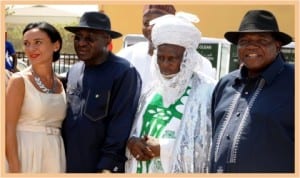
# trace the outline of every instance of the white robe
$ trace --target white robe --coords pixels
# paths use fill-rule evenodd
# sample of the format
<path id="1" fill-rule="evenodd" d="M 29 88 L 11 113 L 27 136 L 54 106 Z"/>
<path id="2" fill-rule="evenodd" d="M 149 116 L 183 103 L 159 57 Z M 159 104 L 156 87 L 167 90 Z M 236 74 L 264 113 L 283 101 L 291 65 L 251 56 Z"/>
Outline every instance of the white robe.
<path id="1" fill-rule="evenodd" d="M 153 66 L 152 62 L 153 62 L 152 58 L 148 53 L 148 42 L 139 42 L 131 46 L 124 48 L 117 53 L 116 55 L 117 55 L 126 59 L 136 68 L 140 75 L 143 83 L 142 86 L 143 89 L 149 84 L 153 81 L 153 69 L 150 67 Z"/>
<path id="2" fill-rule="evenodd" d="M 157 161 L 161 162 L 162 169 L 164 173 L 184 173 L 207 172 L 209 149 L 211 141 L 211 120 L 210 116 L 211 104 L 211 98 L 215 82 L 209 78 L 199 73 L 194 73 L 190 81 L 191 90 L 189 91 L 189 95 L 184 103 L 184 108 L 181 109 L 183 114 L 181 120 L 174 119 L 164 128 L 163 132 L 168 131 L 174 131 L 176 136 L 175 139 L 158 138 L 160 143 L 160 157 L 155 159 L 151 162 L 148 173 L 157 173 L 162 170 L 157 168 Z M 160 88 L 158 85 L 154 85 L 143 93 L 140 100 L 138 111 L 136 115 L 136 119 L 132 127 L 131 136 L 140 136 L 140 133 L 142 125 L 144 112 L 154 95 L 159 92 Z M 125 172 L 130 173 L 136 173 L 138 161 L 130 153 L 128 149 L 126 151 L 127 160 L 125 166 Z M 164 136 L 164 133 L 160 134 Z"/>

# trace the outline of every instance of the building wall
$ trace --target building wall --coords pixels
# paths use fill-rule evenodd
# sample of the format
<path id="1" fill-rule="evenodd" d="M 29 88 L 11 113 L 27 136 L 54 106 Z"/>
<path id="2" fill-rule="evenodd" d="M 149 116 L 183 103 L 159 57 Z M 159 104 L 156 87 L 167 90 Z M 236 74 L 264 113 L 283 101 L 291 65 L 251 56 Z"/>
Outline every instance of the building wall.
<path id="1" fill-rule="evenodd" d="M 7 16 L 5 20 L 5 23 L 8 24 L 12 24 L 16 25 L 23 24 L 25 25 L 32 22 L 45 21 L 46 21 L 53 24 L 63 24 L 78 23 L 79 19 L 79 17 L 66 17 L 48 16 L 31 16 L 28 15 L 24 16 Z"/>
<path id="2" fill-rule="evenodd" d="M 238 30 L 240 22 L 247 11 L 251 9 L 261 9 L 270 10 L 276 16 L 280 30 L 289 34 L 293 37 L 295 36 L 295 4 L 289 2 L 268 4 L 264 3 L 255 3 L 258 5 L 242 4 L 226 4 L 226 2 L 223 4 L 217 3 L 213 4 L 203 3 L 198 3 L 194 3 L 184 4 L 183 3 L 175 4 L 177 11 L 183 11 L 195 14 L 200 18 L 200 22 L 196 25 L 202 33 L 202 35 L 206 37 L 223 38 L 223 34 L 227 31 L 234 31 Z M 124 4 L 99 4 L 99 8 L 110 16 L 112 25 L 112 29 L 120 32 L 124 35 L 132 33 L 141 33 L 142 23 L 142 16 L 143 4 L 131 4 L 128 3 Z M 122 48 L 122 38 L 113 40 L 113 51 L 116 52 Z"/>

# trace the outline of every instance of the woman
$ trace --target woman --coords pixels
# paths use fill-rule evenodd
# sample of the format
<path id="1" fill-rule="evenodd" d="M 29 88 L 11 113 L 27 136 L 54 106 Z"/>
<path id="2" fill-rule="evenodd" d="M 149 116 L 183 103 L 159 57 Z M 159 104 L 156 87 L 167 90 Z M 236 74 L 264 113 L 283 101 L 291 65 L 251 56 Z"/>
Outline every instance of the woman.
<path id="1" fill-rule="evenodd" d="M 60 133 L 60 128 L 66 112 L 66 103 L 65 92 L 62 84 L 55 74 L 52 68 L 52 63 L 59 59 L 60 53 L 62 46 L 62 38 L 58 31 L 51 25 L 46 22 L 29 23 L 23 31 L 23 41 L 25 53 L 30 61 L 31 66 L 18 73 L 13 74 L 8 84 L 6 92 L 6 155 L 8 166 L 8 172 L 15 173 L 57 173 L 65 171 L 65 154 L 63 142 Z"/>
<path id="2" fill-rule="evenodd" d="M 202 172 L 207 172 L 208 155 L 211 139 L 211 126 L 210 115 L 211 97 L 215 81 L 211 78 L 200 72 L 201 56 L 196 50 L 199 44 L 201 37 L 201 33 L 193 24 L 182 17 L 171 15 L 165 15 L 152 21 L 153 26 L 152 33 L 152 40 L 154 45 L 157 50 L 154 54 L 155 68 L 155 72 L 157 79 L 149 90 L 145 90 L 140 99 L 139 107 L 129 140 L 127 146 L 127 153 L 128 160 L 125 168 L 126 172 L 135 173 L 156 173 L 161 172 L 166 173 L 185 172 L 183 173 Z"/>

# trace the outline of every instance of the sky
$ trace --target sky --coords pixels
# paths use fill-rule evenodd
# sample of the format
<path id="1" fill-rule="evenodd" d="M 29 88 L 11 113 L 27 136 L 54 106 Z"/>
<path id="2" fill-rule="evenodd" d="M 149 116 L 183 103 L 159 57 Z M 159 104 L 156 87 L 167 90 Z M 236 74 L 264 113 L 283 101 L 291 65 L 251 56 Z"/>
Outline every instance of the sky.
<path id="1" fill-rule="evenodd" d="M 98 6 L 97 4 L 93 5 L 52 5 L 44 4 L 42 5 L 46 5 L 52 8 L 59 9 L 59 10 L 63 10 L 73 13 L 78 14 L 80 17 L 84 12 L 89 11 L 98 11 Z M 21 8 L 33 6 L 34 5 L 14 5 L 14 8 Z"/>

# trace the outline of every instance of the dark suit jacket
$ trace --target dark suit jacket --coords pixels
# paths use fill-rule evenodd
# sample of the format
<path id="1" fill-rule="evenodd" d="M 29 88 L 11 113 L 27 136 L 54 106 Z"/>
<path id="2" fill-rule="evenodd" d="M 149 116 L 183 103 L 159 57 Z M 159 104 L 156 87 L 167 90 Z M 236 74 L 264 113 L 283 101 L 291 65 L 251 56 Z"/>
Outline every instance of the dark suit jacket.
<path id="1" fill-rule="evenodd" d="M 70 70 L 67 77 L 67 90 L 66 88 L 68 106 L 66 119 L 64 120 L 62 132 L 66 150 L 67 172 L 74 172 L 91 173 L 107 169 L 113 172 L 124 172 L 124 164 L 126 160 L 125 153 L 126 143 L 130 132 L 137 106 L 141 88 L 141 80 L 139 75 L 135 68 L 126 60 L 110 53 L 107 60 L 102 64 L 95 66 L 85 66 L 83 62 L 76 63 Z"/>

